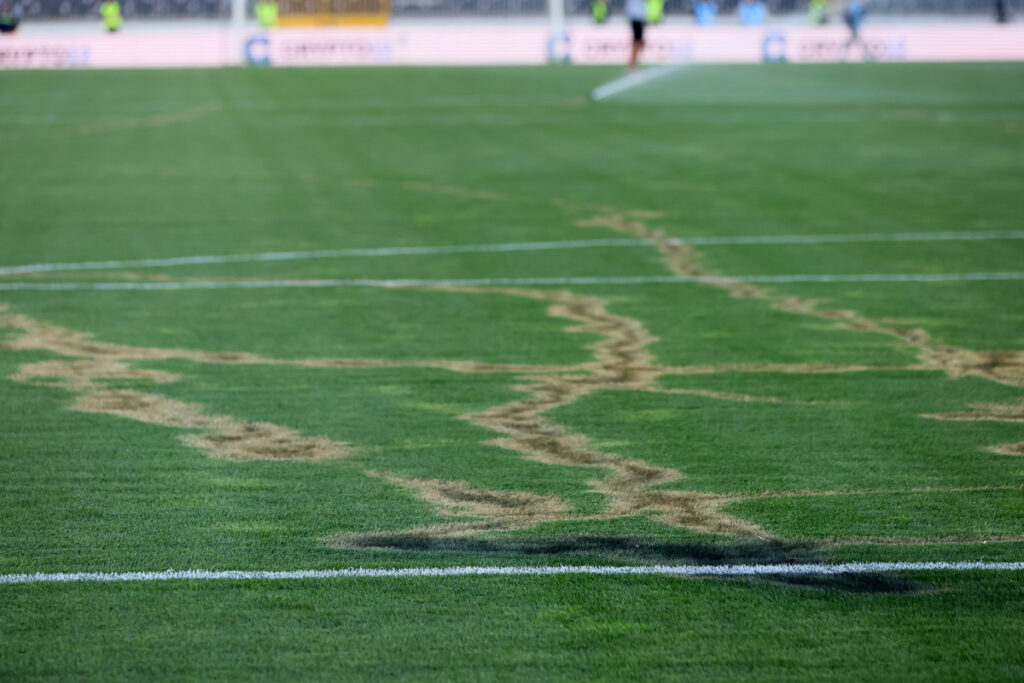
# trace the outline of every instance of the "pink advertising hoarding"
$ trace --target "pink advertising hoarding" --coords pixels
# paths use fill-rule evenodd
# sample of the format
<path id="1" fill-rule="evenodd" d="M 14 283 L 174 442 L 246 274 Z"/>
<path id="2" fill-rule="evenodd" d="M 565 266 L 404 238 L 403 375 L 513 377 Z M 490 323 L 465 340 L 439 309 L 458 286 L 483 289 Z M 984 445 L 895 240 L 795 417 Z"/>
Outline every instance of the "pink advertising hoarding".
<path id="1" fill-rule="evenodd" d="M 630 38 L 625 24 L 570 26 L 564 39 L 552 46 L 548 28 L 541 24 L 480 25 L 464 24 L 449 26 L 426 24 L 377 28 L 282 29 L 237 35 L 226 29 L 174 30 L 111 34 L 55 33 L 39 36 L 15 34 L 0 37 L 0 69 L 25 68 L 99 68 L 212 67 L 241 64 L 288 66 L 367 65 L 529 65 L 549 62 L 553 55 L 578 64 L 622 64 L 627 62 Z M 754 63 L 767 61 L 820 62 L 864 59 L 859 46 L 845 51 L 847 32 L 840 26 L 812 27 L 753 27 L 731 26 L 701 27 L 685 24 L 650 27 L 644 58 L 649 63 Z M 925 25 L 880 24 L 863 28 L 862 35 L 874 58 L 883 61 L 1024 61 L 1024 27 L 953 23 Z"/>
<path id="2" fill-rule="evenodd" d="M 98 27 L 95 35 L 75 33 L 34 36 L 14 34 L 0 37 L 0 69 L 33 68 L 161 68 L 222 66 L 239 63 L 237 43 L 227 30 L 181 31 L 111 34 L 103 33 Z"/>
<path id="3" fill-rule="evenodd" d="M 721 26 L 717 27 L 665 26 L 650 29 L 644 56 L 648 62 L 747 63 L 767 61 L 808 62 L 830 62 L 865 59 L 859 45 L 845 50 L 849 32 L 842 26 L 766 27 Z M 1024 27 L 972 24 L 911 25 L 884 24 L 862 28 L 861 34 L 873 58 L 881 61 L 1024 61 Z M 629 42 L 620 35 L 625 29 L 611 26 L 577 28 L 570 33 L 570 56 L 574 63 L 624 63 L 628 60 Z"/>

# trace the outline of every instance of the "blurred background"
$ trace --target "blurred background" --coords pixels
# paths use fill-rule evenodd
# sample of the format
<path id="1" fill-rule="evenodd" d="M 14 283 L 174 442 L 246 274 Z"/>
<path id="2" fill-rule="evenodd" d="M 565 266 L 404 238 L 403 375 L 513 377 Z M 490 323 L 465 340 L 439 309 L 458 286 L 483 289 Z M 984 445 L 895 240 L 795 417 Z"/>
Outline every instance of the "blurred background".
<path id="1" fill-rule="evenodd" d="M 64 68 L 203 67 L 237 65 L 327 66 L 332 65 L 526 65 L 550 63 L 625 64 L 630 61 L 631 36 L 623 0 L 0 0 L 0 68 Z M 641 62 L 645 64 L 875 61 L 1024 61 L 1024 28 L 1015 22 L 1024 0 L 639 0 L 645 4 L 648 27 Z"/>
<path id="2" fill-rule="evenodd" d="M 280 9 L 282 18 L 294 15 L 334 14 L 339 21 L 352 14 L 381 13 L 394 20 L 430 18 L 445 19 L 468 18 L 491 19 L 546 19 L 549 13 L 548 0 L 283 0 Z M 874 17 L 905 20 L 968 19 L 995 20 L 995 0 L 871 0 L 869 10 Z M 231 0 L 125 0 L 121 3 L 124 19 L 168 20 L 175 19 L 229 19 L 231 14 Z M 76 19 L 94 19 L 99 16 L 100 0 L 22 0 L 24 11 L 23 21 L 34 20 L 46 21 Z M 769 15 L 774 18 L 809 17 L 809 0 L 765 0 Z M 664 9 L 667 19 L 693 17 L 695 0 L 665 0 Z M 565 14 L 571 18 L 590 19 L 592 7 L 590 0 L 564 0 Z M 740 0 L 720 0 L 718 10 L 722 18 L 734 11 Z M 611 14 L 621 14 L 624 0 L 609 0 L 608 5 Z M 1021 0 L 1007 0 L 1007 10 L 1014 15 L 1019 11 Z M 247 17 L 254 20 L 254 0 L 245 0 Z"/>

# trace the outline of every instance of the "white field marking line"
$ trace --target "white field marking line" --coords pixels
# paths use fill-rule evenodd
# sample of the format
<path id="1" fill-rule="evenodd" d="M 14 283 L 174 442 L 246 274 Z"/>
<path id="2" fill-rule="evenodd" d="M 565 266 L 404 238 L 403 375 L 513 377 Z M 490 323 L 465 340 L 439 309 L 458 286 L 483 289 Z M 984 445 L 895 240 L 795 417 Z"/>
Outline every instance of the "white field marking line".
<path id="1" fill-rule="evenodd" d="M 590 93 L 590 100 L 599 101 L 670 74 L 687 66 L 686 64 L 669 64 L 653 67 L 649 67 L 632 73 L 598 87 Z"/>
<path id="2" fill-rule="evenodd" d="M 738 276 L 650 276 L 499 278 L 432 280 L 424 279 L 364 280 L 268 280 L 232 281 L 118 282 L 0 282 L 0 291 L 159 291 L 249 289 L 370 287 L 383 288 L 438 287 L 535 286 L 663 284 L 796 283 L 921 283 L 975 281 L 1024 281 L 1024 272 L 1000 273 L 892 274 L 873 274 L 827 275 L 809 274 Z"/>
<path id="3" fill-rule="evenodd" d="M 114 573 L 92 572 L 13 574 L 0 575 L 0 584 L 106 582 L 142 582 L 180 580 L 272 580 L 295 579 L 458 577 L 471 576 L 528 576 L 583 575 L 616 576 L 623 575 L 708 576 L 834 575 L 919 571 L 1024 571 L 1024 562 L 869 562 L 865 563 L 819 564 L 705 565 L 580 566 L 469 566 L 422 568 L 303 570 L 285 571 L 245 571 L 169 570 L 158 572 L 122 572 Z"/>
<path id="4" fill-rule="evenodd" d="M 812 244 L 872 242 L 955 241 L 1013 239 L 1024 239 L 1024 231 L 1001 231 L 967 232 L 944 231 L 939 232 L 872 233 L 858 234 L 777 235 L 759 236 L 734 236 L 681 238 L 680 242 L 694 246 L 717 245 L 781 244 Z"/>
<path id="5" fill-rule="evenodd" d="M 582 240 L 437 246 L 368 248 L 275 252 L 233 255 L 207 255 L 145 259 L 33 264 L 14 266 L 0 266 L 0 275 L 15 275 L 28 273 L 158 267 L 358 257 L 455 254 L 460 253 L 535 251 L 614 247 L 630 247 L 653 246 L 654 241 L 642 239 L 596 239 Z M 789 235 L 698 237 L 671 239 L 668 243 L 701 246 L 764 244 L 799 244 L 920 241 L 968 241 L 979 240 L 1024 239 L 1024 231 L 948 232 Z"/>
<path id="6" fill-rule="evenodd" d="M 416 255 L 431 255 L 480 252 L 504 252 L 634 246 L 651 246 L 654 242 L 643 239 L 596 239 L 583 240 L 465 245 L 411 247 L 366 248 L 304 251 L 273 252 L 235 255 L 217 255 L 81 262 L 75 263 L 47 263 L 0 267 L 0 275 L 45 272 L 196 265 L 354 257 Z"/>

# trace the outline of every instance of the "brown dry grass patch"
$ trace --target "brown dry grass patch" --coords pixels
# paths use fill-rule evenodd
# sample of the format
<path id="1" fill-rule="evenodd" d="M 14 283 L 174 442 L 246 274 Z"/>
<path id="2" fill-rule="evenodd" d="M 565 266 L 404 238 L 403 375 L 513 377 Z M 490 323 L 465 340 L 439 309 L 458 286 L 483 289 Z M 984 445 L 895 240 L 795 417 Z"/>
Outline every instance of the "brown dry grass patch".
<path id="1" fill-rule="evenodd" d="M 211 457 L 237 461 L 256 460 L 288 460 L 313 461 L 345 457 L 350 454 L 346 444 L 337 443 L 321 437 L 308 437 L 288 428 L 264 422 L 245 422 L 229 416 L 207 414 L 202 405 L 169 399 L 158 395 L 128 390 L 95 390 L 77 397 L 70 409 L 77 411 L 113 415 L 141 422 L 182 429 L 199 430 L 200 433 L 184 434 L 178 438 L 187 445 L 203 451 Z"/>
<path id="2" fill-rule="evenodd" d="M 569 404 L 592 392 L 610 389 L 648 389 L 662 372 L 647 347 L 657 340 L 639 321 L 610 313 L 604 300 L 565 291 L 555 291 L 501 288 L 508 295 L 550 302 L 548 315 L 576 322 L 566 331 L 596 334 L 602 338 L 587 346 L 594 358 L 578 368 L 585 372 L 530 377 L 531 381 L 515 388 L 527 394 L 525 398 L 476 413 L 464 414 L 460 418 L 505 435 L 488 443 L 521 453 L 529 459 L 549 465 L 597 467 L 605 470 L 606 474 L 589 482 L 592 491 L 602 494 L 609 500 L 609 517 L 651 514 L 665 523 L 705 532 L 744 535 L 762 535 L 760 528 L 722 512 L 721 507 L 732 497 L 698 492 L 651 490 L 653 486 L 674 482 L 683 478 L 682 472 L 588 447 L 586 436 L 571 433 L 546 419 L 544 413 Z M 490 288 L 450 288 L 475 293 L 496 291 Z"/>
<path id="3" fill-rule="evenodd" d="M 1018 443 L 1003 444 L 990 447 L 989 450 L 995 453 L 1003 455 L 1024 456 L 1024 442 L 1016 442 Z"/>
<path id="4" fill-rule="evenodd" d="M 153 383 L 168 383 L 181 380 L 180 375 L 163 371 L 132 367 L 129 361 L 141 359 L 160 359 L 176 357 L 176 350 L 142 348 L 96 342 L 88 335 L 40 323 L 26 316 L 3 314 L 0 309 L 0 326 L 20 330 L 21 334 L 0 346 L 20 350 L 43 350 L 70 356 L 85 357 L 72 360 L 51 360 L 22 365 L 10 379 L 23 383 L 57 385 L 77 395 L 70 408 L 75 411 L 113 415 L 141 422 L 201 432 L 181 435 L 182 442 L 214 457 L 235 460 L 317 460 L 344 457 L 350 454 L 349 446 L 320 437 L 304 436 L 293 430 L 269 423 L 241 421 L 229 416 L 207 414 L 202 405 L 169 399 L 159 395 L 132 390 L 108 388 L 107 383 L 114 380 Z M 225 354 L 206 354 L 207 359 Z"/>
<path id="5" fill-rule="evenodd" d="M 759 396 L 744 394 L 695 389 L 682 389 L 646 388 L 641 391 L 653 393 L 676 395 L 689 395 L 733 402 L 758 403 L 767 403 L 793 405 L 821 405 L 821 402 L 809 402 L 783 399 L 770 396 Z"/>
<path id="6" fill-rule="evenodd" d="M 924 415 L 924 417 L 942 420 L 975 421 L 1024 422 L 1024 401 L 1016 404 L 984 403 L 970 404 L 972 410 L 958 412 Z"/>
<path id="7" fill-rule="evenodd" d="M 586 438 L 551 422 L 544 414 L 596 391 L 619 389 L 686 394 L 727 401 L 783 403 L 783 399 L 691 389 L 662 389 L 655 385 L 660 375 L 737 372 L 835 373 L 892 370 L 941 370 L 951 377 L 975 376 L 1014 386 L 1024 386 L 1024 352 L 974 351 L 935 343 L 926 332 L 897 321 L 867 318 L 853 311 L 824 308 L 821 300 L 779 296 L 764 288 L 723 278 L 709 283 L 734 297 L 759 299 L 786 313 L 828 320 L 842 329 L 886 335 L 918 354 L 918 364 L 901 367 L 794 364 L 733 364 L 673 367 L 658 365 L 648 347 L 657 340 L 639 321 L 609 312 L 605 300 L 566 291 L 444 286 L 419 288 L 467 293 L 498 294 L 547 302 L 549 315 L 575 323 L 564 331 L 597 335 L 598 340 L 586 346 L 593 358 L 576 366 L 503 365 L 461 360 L 314 359 L 276 360 L 249 353 L 143 348 L 97 342 L 89 335 L 43 324 L 24 316 L 0 315 L 0 326 L 22 331 L 2 347 L 43 350 L 87 360 L 28 364 L 14 377 L 20 381 L 54 380 L 79 395 L 73 408 L 197 431 L 180 437 L 187 443 L 218 457 L 234 459 L 319 459 L 345 455 L 344 445 L 315 437 L 304 437 L 285 427 L 205 414 L 203 407 L 141 392 L 105 389 L 100 382 L 112 379 L 163 382 L 178 379 L 169 373 L 130 368 L 126 361 L 177 358 L 206 363 L 298 365 L 319 368 L 429 367 L 468 373 L 505 372 L 521 375 L 521 399 L 459 417 L 502 435 L 487 443 L 520 453 L 526 458 L 549 465 L 596 468 L 604 473 L 588 481 L 589 488 L 608 499 L 608 511 L 588 518 L 575 515 L 561 499 L 529 493 L 473 489 L 463 483 L 368 471 L 410 490 L 456 521 L 401 533 L 437 537 L 523 529 L 544 522 L 649 515 L 665 523 L 704 532 L 737 536 L 766 536 L 760 527 L 722 512 L 727 503 L 770 496 L 857 495 L 870 492 L 803 491 L 726 494 L 654 488 L 684 479 L 682 472 L 590 448 Z M 687 244 L 647 225 L 656 214 L 640 212 L 620 213 L 598 207 L 601 215 L 576 223 L 584 227 L 603 227 L 652 241 L 669 271 L 682 276 L 711 276 Z M 404 189 L 489 201 L 517 201 L 508 195 L 409 181 Z M 1020 407 L 982 405 L 972 412 L 927 416 L 939 419 L 989 419 L 1022 421 Z M 1024 454 L 1023 443 L 997 447 L 997 452 Z M 352 535 L 332 539 L 332 544 L 343 545 Z"/>
<path id="8" fill-rule="evenodd" d="M 436 525 L 403 532 L 434 536 L 459 535 L 491 530 L 511 530 L 529 528 L 539 523 L 565 519 L 569 514 L 569 506 L 557 497 L 540 495 L 528 492 L 473 488 L 463 482 L 401 476 L 397 474 L 370 470 L 367 474 L 385 479 L 404 488 L 414 490 L 418 498 L 432 504 L 444 515 L 463 518 L 473 518 L 475 521 Z"/>
<path id="9" fill-rule="evenodd" d="M 766 301 L 779 310 L 799 315 L 829 320 L 842 329 L 882 334 L 895 338 L 904 346 L 917 350 L 919 363 L 913 369 L 942 371 L 953 378 L 976 376 L 992 381 L 1013 386 L 1024 387 L 1024 351 L 976 351 L 935 343 L 927 332 L 918 328 L 896 326 L 890 321 L 871 319 L 850 310 L 821 308 L 822 300 L 780 296 L 763 287 L 723 279 L 708 284 L 725 290 L 736 298 L 753 298 Z M 681 240 L 667 236 L 663 231 L 649 227 L 643 219 L 635 214 L 624 214 L 612 212 L 577 222 L 579 227 L 602 227 L 650 240 L 656 245 L 667 268 L 678 276 L 710 277 L 715 275 L 701 265 L 695 252 Z"/>
<path id="10" fill-rule="evenodd" d="M 972 421 L 1024 422 L 1024 401 L 1016 404 L 984 403 L 971 404 L 972 411 L 935 414 L 927 414 L 922 417 L 941 420 Z M 1005 455 L 1024 455 L 1024 442 L 1001 444 L 988 447 L 989 452 Z"/>

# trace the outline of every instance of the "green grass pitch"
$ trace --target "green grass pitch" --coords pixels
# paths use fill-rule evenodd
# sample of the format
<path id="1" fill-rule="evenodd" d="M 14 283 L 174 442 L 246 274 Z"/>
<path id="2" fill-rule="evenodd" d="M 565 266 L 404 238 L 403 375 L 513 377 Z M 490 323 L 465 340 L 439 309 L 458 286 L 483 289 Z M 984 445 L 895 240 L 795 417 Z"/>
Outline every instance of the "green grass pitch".
<path id="1" fill-rule="evenodd" d="M 561 565 L 722 564 L 1024 560 L 1024 279 L 1024 203 L 1024 65 L 876 65 L 691 67 L 598 104 L 586 101 L 589 90 L 620 75 L 619 68 L 309 69 L 0 74 L 0 573 Z M 1010 680 L 1024 678 L 1024 576 L 1019 572 L 936 571 L 818 578 L 731 579 L 623 576 L 481 577 L 0 585 L 0 678 L 5 680 L 688 679 Z M 160 265 L 146 259 L 368 249 L 342 255 Z M 793 276 L 819 281 L 651 281 L 662 277 Z M 15 265 L 123 261 L 105 266 L 11 272 Z M 867 274 L 912 275 L 911 281 L 855 281 Z M 544 248 L 433 249 L 528 243 Z M 384 287 L 352 281 L 411 280 L 417 285 Z M 997 274 L 987 280 L 950 280 L 954 273 Z"/>

